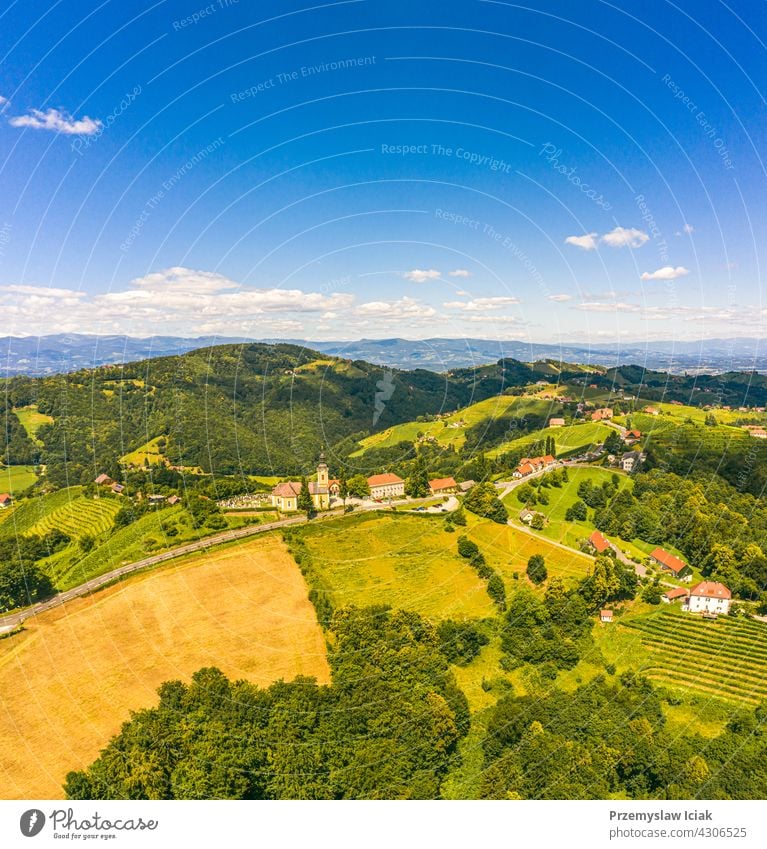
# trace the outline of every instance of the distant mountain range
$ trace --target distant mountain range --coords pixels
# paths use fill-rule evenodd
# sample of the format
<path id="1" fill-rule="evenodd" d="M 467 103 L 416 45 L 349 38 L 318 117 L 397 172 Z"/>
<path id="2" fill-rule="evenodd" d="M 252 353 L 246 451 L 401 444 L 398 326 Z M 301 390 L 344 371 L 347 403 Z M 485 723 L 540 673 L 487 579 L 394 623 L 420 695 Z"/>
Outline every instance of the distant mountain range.
<path id="1" fill-rule="evenodd" d="M 714 339 L 689 342 L 604 343 L 589 345 L 530 343 L 515 341 L 434 338 L 417 341 L 393 338 L 380 340 L 336 341 L 319 342 L 291 339 L 266 339 L 257 341 L 301 345 L 323 353 L 404 369 L 420 368 L 438 372 L 494 362 L 503 357 L 529 362 L 547 359 L 612 367 L 633 364 L 675 373 L 708 374 L 735 371 L 767 371 L 767 341 L 751 338 Z M 36 376 L 171 355 L 220 344 L 234 344 L 255 341 L 247 338 L 207 336 L 189 338 L 166 336 L 143 338 L 78 334 L 59 334 L 40 337 L 0 337 L 0 376 L 25 375 Z"/>

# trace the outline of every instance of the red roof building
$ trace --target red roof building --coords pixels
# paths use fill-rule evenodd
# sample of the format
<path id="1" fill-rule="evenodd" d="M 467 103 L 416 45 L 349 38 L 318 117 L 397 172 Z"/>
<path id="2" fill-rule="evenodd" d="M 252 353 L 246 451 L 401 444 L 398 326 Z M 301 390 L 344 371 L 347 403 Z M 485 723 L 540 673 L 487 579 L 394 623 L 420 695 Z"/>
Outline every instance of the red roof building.
<path id="1" fill-rule="evenodd" d="M 690 567 L 679 558 L 657 546 L 650 554 L 650 558 L 663 568 L 671 572 L 679 578 L 691 572 Z"/>
<path id="2" fill-rule="evenodd" d="M 603 553 L 611 548 L 609 541 L 598 531 L 596 529 L 589 538 L 589 542 L 599 554 Z"/>
<path id="3" fill-rule="evenodd" d="M 664 598 L 669 602 L 674 601 L 680 598 L 685 598 L 689 595 L 689 591 L 685 588 L 678 587 L 680 588 L 675 588 L 668 591 L 664 594 Z"/>
<path id="4" fill-rule="evenodd" d="M 600 610 L 600 620 L 603 622 L 613 622 L 613 611 L 608 609 Z"/>
<path id="5" fill-rule="evenodd" d="M 449 477 L 441 479 L 436 479 L 429 482 L 429 486 L 432 493 L 435 494 L 442 492 L 454 492 L 458 486 L 453 477 Z"/>
<path id="6" fill-rule="evenodd" d="M 392 473 L 383 473 L 381 474 L 373 475 L 367 479 L 367 483 L 371 488 L 391 484 L 404 483 L 403 479 Z"/>
<path id="7" fill-rule="evenodd" d="M 722 583 L 710 581 L 705 581 L 698 584 L 690 590 L 690 597 L 694 596 L 706 598 L 727 599 L 732 599 L 731 591 Z"/>
<path id="8" fill-rule="evenodd" d="M 5 493 L 0 494 L 0 507 L 5 507 L 9 506 L 12 502 L 12 495 Z"/>

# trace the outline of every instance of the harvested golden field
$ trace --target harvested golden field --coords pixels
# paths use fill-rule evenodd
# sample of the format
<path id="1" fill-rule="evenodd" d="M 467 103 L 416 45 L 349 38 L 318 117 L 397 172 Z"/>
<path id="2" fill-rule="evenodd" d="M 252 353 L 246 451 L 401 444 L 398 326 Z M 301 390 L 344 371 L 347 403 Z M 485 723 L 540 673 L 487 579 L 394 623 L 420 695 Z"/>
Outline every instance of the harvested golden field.
<path id="1" fill-rule="evenodd" d="M 329 674 L 323 638 L 301 574 L 279 538 L 266 536 L 215 552 L 193 556 L 169 566 L 131 578 L 88 599 L 81 599 L 28 621 L 26 631 L 0 641 L 0 768 L 5 798 L 62 798 L 62 784 L 67 771 L 87 767 L 128 717 L 129 711 L 156 704 L 156 687 L 168 679 L 188 680 L 193 672 L 204 666 L 218 666 L 229 678 L 244 678 L 260 685 L 305 674 L 327 683 Z"/>

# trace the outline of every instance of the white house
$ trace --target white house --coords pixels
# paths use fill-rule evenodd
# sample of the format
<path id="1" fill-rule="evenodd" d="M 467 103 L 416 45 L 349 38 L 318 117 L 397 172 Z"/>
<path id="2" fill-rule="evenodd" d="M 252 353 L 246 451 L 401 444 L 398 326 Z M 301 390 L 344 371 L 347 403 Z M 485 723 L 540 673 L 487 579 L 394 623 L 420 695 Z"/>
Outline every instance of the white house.
<path id="1" fill-rule="evenodd" d="M 731 602 L 731 591 L 724 585 L 718 582 L 704 581 L 692 588 L 685 608 L 690 612 L 708 614 L 728 614 Z"/>
<path id="2" fill-rule="evenodd" d="M 384 473 L 371 476 L 367 480 L 370 490 L 370 494 L 373 499 L 395 498 L 404 496 L 404 480 L 395 474 L 391 473 Z"/>

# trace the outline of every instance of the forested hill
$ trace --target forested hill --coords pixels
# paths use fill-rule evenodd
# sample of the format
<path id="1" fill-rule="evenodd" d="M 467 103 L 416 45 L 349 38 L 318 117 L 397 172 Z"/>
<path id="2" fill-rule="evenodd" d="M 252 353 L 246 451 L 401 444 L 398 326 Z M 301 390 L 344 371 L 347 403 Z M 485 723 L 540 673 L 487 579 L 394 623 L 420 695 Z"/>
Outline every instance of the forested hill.
<path id="1" fill-rule="evenodd" d="M 452 410 L 503 391 L 507 383 L 503 368 L 497 365 L 449 376 L 423 370 L 403 371 L 328 356 L 290 344 L 251 344 L 208 347 L 180 355 L 38 378 L 16 377 L 7 381 L 2 405 L 6 427 L 0 452 L 9 463 L 45 462 L 50 482 L 62 485 L 89 481 L 102 470 L 117 477 L 118 458 L 157 437 L 166 437 L 166 458 L 174 465 L 196 467 L 215 473 L 296 474 L 312 469 L 321 448 L 423 415 Z M 34 442 L 25 432 L 12 410 L 36 403 L 38 412 L 54 419 L 39 427 Z M 530 367 L 523 367 L 529 381 Z"/>

